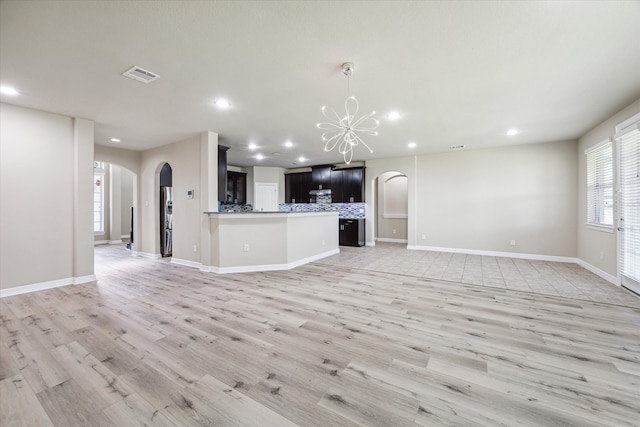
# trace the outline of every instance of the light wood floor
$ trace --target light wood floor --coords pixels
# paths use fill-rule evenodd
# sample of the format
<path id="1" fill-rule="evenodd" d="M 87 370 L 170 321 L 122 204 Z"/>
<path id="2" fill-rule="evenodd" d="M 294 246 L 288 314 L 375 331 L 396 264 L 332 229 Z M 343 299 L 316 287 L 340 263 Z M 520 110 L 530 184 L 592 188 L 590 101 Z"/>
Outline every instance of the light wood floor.
<path id="1" fill-rule="evenodd" d="M 0 426 L 59 426 L 350 426 L 497 426 L 615 426 L 640 425 L 640 313 L 635 296 L 625 292 L 615 304 L 487 286 L 349 267 L 335 258 L 283 272 L 216 275 L 158 260 L 133 258 L 121 247 L 103 247 L 96 249 L 98 282 L 0 299 L 2 323 L 0 330 Z"/>

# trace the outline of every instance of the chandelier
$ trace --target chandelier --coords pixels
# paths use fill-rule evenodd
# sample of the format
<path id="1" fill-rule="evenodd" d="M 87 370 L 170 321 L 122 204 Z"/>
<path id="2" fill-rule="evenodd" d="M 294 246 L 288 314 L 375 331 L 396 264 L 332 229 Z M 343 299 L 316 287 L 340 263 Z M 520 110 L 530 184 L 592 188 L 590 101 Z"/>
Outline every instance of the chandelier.
<path id="1" fill-rule="evenodd" d="M 350 164 L 353 157 L 353 151 L 355 147 L 361 144 L 365 147 L 372 153 L 373 151 L 364 141 L 359 134 L 375 136 L 379 134 L 376 130 L 379 125 L 379 121 L 374 118 L 375 111 L 358 118 L 359 104 L 357 100 L 354 96 L 348 96 L 345 102 L 345 115 L 341 116 L 334 110 L 324 106 L 320 109 L 328 122 L 317 123 L 317 128 L 325 131 L 322 135 L 322 139 L 325 143 L 324 150 L 328 152 L 337 147 L 339 153 L 343 155 L 346 164 Z M 353 63 L 342 63 L 343 72 L 347 77 L 348 81 L 353 72 Z"/>

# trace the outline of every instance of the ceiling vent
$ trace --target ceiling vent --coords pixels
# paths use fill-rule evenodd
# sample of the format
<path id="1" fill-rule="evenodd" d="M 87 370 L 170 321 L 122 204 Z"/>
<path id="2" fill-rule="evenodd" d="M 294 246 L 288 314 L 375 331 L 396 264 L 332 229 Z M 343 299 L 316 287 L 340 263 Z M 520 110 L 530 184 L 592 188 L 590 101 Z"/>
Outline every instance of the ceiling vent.
<path id="1" fill-rule="evenodd" d="M 137 66 L 135 66 L 121 74 L 124 76 L 138 81 L 147 84 L 159 78 L 160 76 L 156 74 L 144 69 Z"/>
<path id="2" fill-rule="evenodd" d="M 451 150 L 460 150 L 465 148 L 465 145 L 452 145 L 448 148 Z"/>

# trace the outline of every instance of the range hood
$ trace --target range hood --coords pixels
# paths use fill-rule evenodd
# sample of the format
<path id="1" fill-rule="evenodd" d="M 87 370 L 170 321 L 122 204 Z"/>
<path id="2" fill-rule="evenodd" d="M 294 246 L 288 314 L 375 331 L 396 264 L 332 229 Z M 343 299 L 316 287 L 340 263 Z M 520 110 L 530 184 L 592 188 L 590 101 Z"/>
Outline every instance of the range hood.
<path id="1" fill-rule="evenodd" d="M 310 190 L 309 195 L 311 196 L 326 195 L 330 195 L 332 194 L 331 189 L 313 189 L 315 190 Z"/>

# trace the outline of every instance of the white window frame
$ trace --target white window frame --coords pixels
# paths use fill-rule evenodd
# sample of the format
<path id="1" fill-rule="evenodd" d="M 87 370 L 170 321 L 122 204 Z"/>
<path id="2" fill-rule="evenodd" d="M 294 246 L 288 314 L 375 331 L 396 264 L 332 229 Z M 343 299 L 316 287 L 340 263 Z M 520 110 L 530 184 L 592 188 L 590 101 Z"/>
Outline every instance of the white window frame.
<path id="1" fill-rule="evenodd" d="M 586 227 L 593 229 L 613 233 L 615 220 L 614 193 L 614 176 L 613 153 L 613 146 L 611 137 L 585 150 L 587 173 L 587 210 Z"/>
<path id="2" fill-rule="evenodd" d="M 94 235 L 104 235 L 105 232 L 104 227 L 104 192 L 105 176 L 104 172 L 98 172 L 94 171 L 93 192 L 93 202 L 94 206 L 93 210 L 94 216 Z M 97 222 L 95 219 L 97 213 L 99 216 L 99 230 L 96 229 Z M 99 178 L 101 184 L 99 186 L 95 184 Z M 96 200 L 96 194 L 100 195 L 98 196 L 99 200 Z"/>

